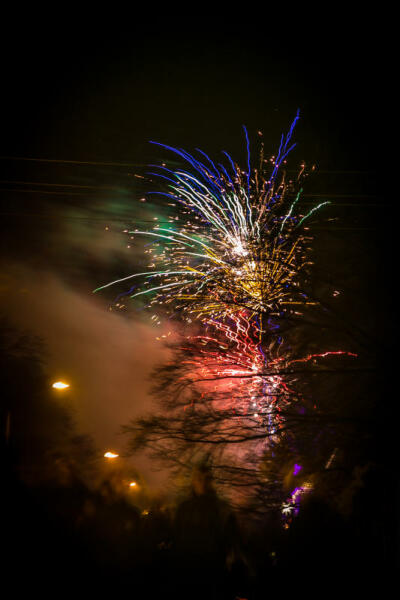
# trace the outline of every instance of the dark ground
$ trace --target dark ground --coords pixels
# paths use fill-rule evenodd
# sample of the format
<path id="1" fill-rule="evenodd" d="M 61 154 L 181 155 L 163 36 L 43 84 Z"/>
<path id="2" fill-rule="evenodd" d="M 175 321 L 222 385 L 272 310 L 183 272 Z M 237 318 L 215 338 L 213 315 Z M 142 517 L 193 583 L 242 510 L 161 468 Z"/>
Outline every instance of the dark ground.
<path id="1" fill-rule="evenodd" d="M 227 569 L 222 551 L 222 561 L 210 540 L 218 528 L 213 503 L 204 505 L 199 512 L 205 543 L 193 542 L 200 535 L 194 515 L 197 510 L 193 500 L 188 501 L 189 513 L 182 544 L 182 533 L 171 514 L 156 507 L 146 515 L 116 496 L 105 496 L 89 490 L 77 481 L 67 484 L 54 483 L 28 488 L 4 468 L 3 481 L 2 534 L 4 581 L 11 583 L 14 593 L 38 591 L 45 595 L 62 592 L 85 593 L 111 592 L 127 594 L 134 598 L 229 598 L 242 597 L 256 600 L 284 590 L 288 594 L 303 586 L 316 586 L 321 577 L 327 578 L 330 588 L 345 586 L 347 590 L 360 590 L 379 583 L 384 588 L 395 572 L 395 543 L 393 527 L 393 503 L 388 499 L 382 503 L 382 473 L 372 473 L 366 487 L 354 498 L 354 511 L 350 518 L 343 518 L 329 508 L 323 501 L 312 500 L 304 507 L 288 531 L 284 531 L 278 514 L 252 527 L 235 525 L 221 535 L 237 549 Z"/>

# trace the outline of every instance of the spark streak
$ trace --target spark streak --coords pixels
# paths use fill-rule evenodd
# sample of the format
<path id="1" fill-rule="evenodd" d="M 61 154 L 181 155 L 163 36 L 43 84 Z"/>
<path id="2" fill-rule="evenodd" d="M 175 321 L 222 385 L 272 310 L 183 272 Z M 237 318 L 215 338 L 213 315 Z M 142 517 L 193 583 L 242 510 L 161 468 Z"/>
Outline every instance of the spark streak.
<path id="1" fill-rule="evenodd" d="M 163 251 L 153 253 L 154 271 L 135 274 L 119 279 L 100 287 L 97 291 L 133 278 L 140 278 L 139 289 L 131 298 L 151 294 L 151 305 L 161 304 L 166 312 L 190 321 L 195 317 L 201 320 L 208 317 L 225 319 L 244 310 L 257 314 L 280 315 L 290 310 L 292 305 L 308 301 L 298 290 L 298 278 L 307 265 L 306 239 L 301 227 L 302 223 L 327 202 L 320 203 L 303 216 L 293 214 L 302 192 L 295 189 L 305 175 L 304 164 L 296 181 L 287 181 L 285 172 L 278 181 L 279 169 L 294 146 L 290 142 L 299 114 L 297 113 L 288 133 L 282 137 L 277 157 L 268 161 L 261 161 L 261 169 L 251 169 L 250 142 L 246 127 L 247 168 L 244 172 L 225 151 L 231 171 L 222 164 L 216 165 L 202 150 L 196 149 L 201 159 L 186 151 L 157 142 L 152 143 L 179 156 L 189 168 L 170 169 L 164 165 L 156 166 L 148 174 L 163 186 L 164 191 L 154 193 L 166 195 L 187 217 L 184 225 L 171 229 L 155 226 L 152 231 L 130 231 L 129 234 L 154 236 L 163 246 Z M 152 276 L 169 278 L 168 284 L 148 288 L 146 281 Z M 272 161 L 273 173 L 268 173 Z M 204 251 L 195 252 L 199 245 Z"/>

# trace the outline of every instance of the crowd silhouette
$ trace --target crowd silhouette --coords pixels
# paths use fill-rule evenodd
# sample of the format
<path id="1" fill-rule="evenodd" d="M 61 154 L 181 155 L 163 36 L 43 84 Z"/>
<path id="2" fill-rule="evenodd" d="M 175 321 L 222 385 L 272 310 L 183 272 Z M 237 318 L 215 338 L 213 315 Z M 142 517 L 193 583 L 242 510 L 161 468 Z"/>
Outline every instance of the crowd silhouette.
<path id="1" fill-rule="evenodd" d="M 141 510 L 127 499 L 112 479 L 104 479 L 96 489 L 90 489 L 77 477 L 73 466 L 63 457 L 55 456 L 53 477 L 36 485 L 25 485 L 12 473 L 8 473 L 8 485 L 3 498 L 3 541 L 7 548 L 7 563 L 10 569 L 19 569 L 26 574 L 25 582 L 40 581 L 41 586 L 54 585 L 54 581 L 72 589 L 84 585 L 91 589 L 147 590 L 145 597 L 204 598 L 223 598 L 248 597 L 248 586 L 246 566 L 238 523 L 228 504 L 219 498 L 211 483 L 211 471 L 202 467 L 194 469 L 189 492 L 182 501 L 173 506 L 165 504 L 157 497 L 146 510 Z"/>
<path id="2" fill-rule="evenodd" d="M 15 585 L 31 586 L 33 581 L 43 589 L 56 585 L 73 590 L 86 588 L 90 590 L 131 591 L 134 597 L 165 598 L 262 599 L 266 589 L 278 591 L 284 581 L 287 589 L 301 578 L 336 572 L 335 581 L 341 576 L 356 580 L 363 573 L 368 579 L 382 568 L 382 537 L 377 530 L 374 539 L 369 539 L 374 527 L 363 530 L 362 515 L 349 523 L 329 508 L 326 502 L 315 497 L 308 500 L 288 530 L 283 529 L 281 517 L 277 514 L 247 528 L 214 489 L 211 469 L 203 465 L 194 468 L 189 488 L 184 498 L 172 505 L 156 498 L 145 511 L 129 502 L 111 480 L 106 479 L 95 489 L 90 489 L 74 474 L 73 467 L 63 457 L 55 457 L 53 478 L 36 486 L 27 486 L 9 473 L 7 488 L 3 496 L 2 538 L 7 551 L 8 574 L 13 569 Z M 15 577 L 16 571 L 24 575 L 19 579 Z"/>

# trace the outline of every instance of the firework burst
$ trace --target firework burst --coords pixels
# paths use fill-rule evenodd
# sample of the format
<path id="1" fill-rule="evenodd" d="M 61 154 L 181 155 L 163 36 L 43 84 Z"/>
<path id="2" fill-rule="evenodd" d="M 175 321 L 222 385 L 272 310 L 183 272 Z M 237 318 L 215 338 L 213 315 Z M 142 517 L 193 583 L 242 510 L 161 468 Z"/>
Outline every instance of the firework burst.
<path id="1" fill-rule="evenodd" d="M 302 191 L 300 182 L 307 175 L 303 164 L 295 180 L 287 179 L 286 173 L 279 172 L 294 144 L 289 144 L 298 118 L 297 114 L 287 135 L 282 137 L 277 156 L 267 161 L 261 151 L 259 168 L 250 169 L 249 139 L 245 128 L 248 161 L 246 170 L 242 170 L 225 151 L 227 165 L 215 164 L 202 150 L 197 150 L 200 159 L 185 151 L 162 144 L 157 145 L 178 155 L 190 167 L 172 170 L 164 166 L 155 166 L 148 174 L 164 184 L 166 190 L 152 193 L 168 198 L 168 204 L 179 207 L 188 215 L 183 226 L 155 227 L 150 231 L 131 230 L 130 234 L 154 238 L 154 242 L 162 244 L 162 251 L 154 253 L 150 271 L 134 274 L 101 287 L 97 291 L 114 284 L 139 277 L 139 285 L 126 294 L 132 298 L 150 294 L 150 305 L 160 305 L 167 313 L 180 315 L 190 322 L 194 318 L 225 318 L 245 310 L 251 315 L 262 314 L 281 315 L 291 304 L 308 302 L 307 297 L 299 291 L 299 274 L 307 265 L 306 237 L 303 228 L 304 222 L 321 204 L 304 215 L 295 212 Z"/>

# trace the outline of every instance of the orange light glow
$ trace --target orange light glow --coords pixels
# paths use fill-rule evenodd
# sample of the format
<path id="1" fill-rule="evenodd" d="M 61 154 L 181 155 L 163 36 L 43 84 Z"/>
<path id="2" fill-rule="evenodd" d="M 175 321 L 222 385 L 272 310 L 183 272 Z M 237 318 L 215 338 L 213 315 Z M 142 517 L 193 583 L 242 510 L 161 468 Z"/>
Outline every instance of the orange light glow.
<path id="1" fill-rule="evenodd" d="M 67 383 L 60 381 L 58 381 L 52 384 L 53 389 L 54 388 L 60 390 L 62 390 L 70 387 L 71 386 Z"/>
<path id="2" fill-rule="evenodd" d="M 104 454 L 104 456 L 105 458 L 112 459 L 119 457 L 119 455 L 110 451 L 109 451 Z"/>

